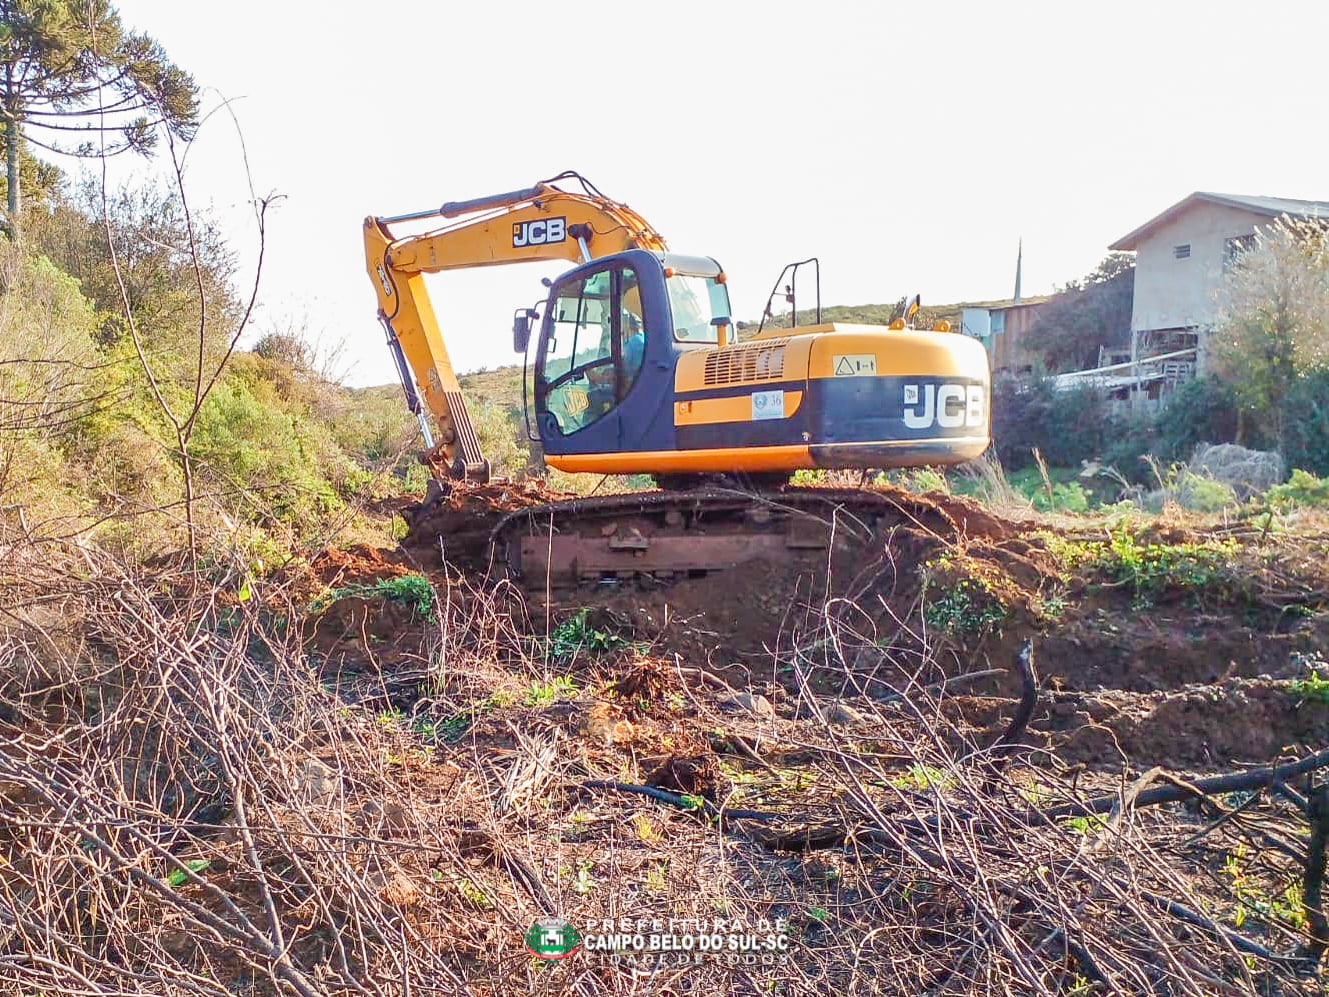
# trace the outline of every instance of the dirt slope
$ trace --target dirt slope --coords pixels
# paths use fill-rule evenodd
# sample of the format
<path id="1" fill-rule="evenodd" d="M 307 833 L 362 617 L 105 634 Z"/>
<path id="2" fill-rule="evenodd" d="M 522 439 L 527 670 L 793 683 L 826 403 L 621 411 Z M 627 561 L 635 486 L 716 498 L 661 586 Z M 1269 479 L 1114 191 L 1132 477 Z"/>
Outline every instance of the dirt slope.
<path id="1" fill-rule="evenodd" d="M 422 569 L 460 605 L 491 591 L 503 591 L 505 621 L 515 632 L 539 635 L 582 611 L 614 638 L 736 681 L 766 680 L 778 709 L 795 710 L 800 659 L 815 692 L 865 703 L 889 697 L 910 681 L 934 682 L 979 670 L 1002 669 L 1004 673 L 967 686 L 953 704 L 981 725 L 994 724 L 1019 691 L 1010 663 L 1024 638 L 1034 637 L 1043 693 L 1030 738 L 1070 759 L 1112 768 L 1159 763 L 1217 768 L 1272 758 L 1325 736 L 1329 707 L 1290 690 L 1329 649 L 1329 618 L 1323 608 L 1329 581 L 1321 538 L 1278 539 L 1155 522 L 1054 529 L 1039 521 L 1004 521 L 966 499 L 885 489 L 898 512 L 865 543 L 847 542 L 811 560 L 765 561 L 647 591 L 631 584 L 558 592 L 547 606 L 540 591 L 519 597 L 488 562 L 487 538 L 496 523 L 510 511 L 564 497 L 531 482 L 456 487 L 422 514 L 408 509 L 409 534 L 399 550 L 332 553 L 314 566 L 324 583 L 389 577 Z M 343 661 L 354 660 L 367 633 L 377 642 L 376 662 L 391 658 L 395 645 L 419 640 L 399 608 L 372 598 L 341 600 L 317 623 L 318 640 Z M 816 645 L 828 625 L 850 667 L 818 670 Z"/>

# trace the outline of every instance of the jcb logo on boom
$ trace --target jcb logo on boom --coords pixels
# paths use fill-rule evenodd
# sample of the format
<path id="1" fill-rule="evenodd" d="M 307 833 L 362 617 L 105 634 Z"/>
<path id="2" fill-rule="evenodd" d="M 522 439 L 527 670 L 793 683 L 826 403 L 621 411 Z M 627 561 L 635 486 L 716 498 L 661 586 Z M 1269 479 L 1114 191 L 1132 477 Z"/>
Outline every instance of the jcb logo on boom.
<path id="1" fill-rule="evenodd" d="M 903 388 L 903 420 L 906 427 L 916 430 L 927 429 L 935 425 L 942 428 L 981 427 L 985 424 L 984 391 L 982 385 L 940 384 L 905 384 Z"/>
<path id="2" fill-rule="evenodd" d="M 564 242 L 566 238 L 566 217 L 555 217 L 553 218 L 514 223 L 512 245 L 516 248 Z"/>

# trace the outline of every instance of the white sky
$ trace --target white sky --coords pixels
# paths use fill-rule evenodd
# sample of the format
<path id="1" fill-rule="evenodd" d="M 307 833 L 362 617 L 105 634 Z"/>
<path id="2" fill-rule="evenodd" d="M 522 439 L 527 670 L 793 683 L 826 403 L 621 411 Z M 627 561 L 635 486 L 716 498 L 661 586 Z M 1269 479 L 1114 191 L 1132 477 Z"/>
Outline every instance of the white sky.
<path id="1" fill-rule="evenodd" d="M 643 213 L 677 251 L 716 256 L 728 271 L 736 318 L 756 318 L 783 263 L 818 254 L 825 305 L 881 302 L 919 291 L 925 304 L 1010 296 L 1018 237 L 1024 236 L 1024 294 L 1042 293 L 1093 268 L 1110 242 L 1193 190 L 1329 199 L 1329 136 L 1319 41 L 1329 35 L 1329 2 L 1119 1 L 1110 4 L 959 2 L 626 2 L 308 3 L 238 0 L 212 6 L 169 0 L 119 0 L 124 21 L 153 35 L 206 88 L 205 105 L 234 97 L 257 190 L 285 195 L 271 214 L 257 331 L 294 322 L 327 344 L 343 340 L 350 384 L 396 380 L 378 326 L 359 233 L 363 216 L 395 214 L 525 186 L 570 167 Z M 461 370 L 512 363 L 511 310 L 541 297 L 540 276 L 563 267 L 530 265 L 453 273 L 432 280 L 433 298 L 454 361 Z M 242 258 L 252 264 L 254 247 L 238 141 L 228 117 L 218 114 L 205 127 L 189 159 L 190 194 L 224 218 Z"/>

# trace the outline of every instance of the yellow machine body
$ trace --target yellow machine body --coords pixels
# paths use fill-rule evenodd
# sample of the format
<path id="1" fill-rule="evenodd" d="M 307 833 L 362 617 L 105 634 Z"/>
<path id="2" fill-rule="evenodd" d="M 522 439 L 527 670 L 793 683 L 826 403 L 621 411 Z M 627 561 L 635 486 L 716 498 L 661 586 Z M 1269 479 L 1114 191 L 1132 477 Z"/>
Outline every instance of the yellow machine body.
<path id="1" fill-rule="evenodd" d="M 733 332 L 725 274 L 713 259 L 670 254 L 661 236 L 636 212 L 603 196 L 583 180 L 584 195 L 543 182 L 531 188 L 394 218 L 365 219 L 366 265 L 378 295 L 379 311 L 411 407 L 420 419 L 436 469 L 456 476 L 488 473 L 423 282 L 425 272 L 560 258 L 577 264 L 552 283 L 543 310 L 518 310 L 514 344 L 526 350 L 530 389 L 528 420 L 550 466 L 570 471 L 672 475 L 787 472 L 808 468 L 875 468 L 957 463 L 980 455 L 989 443 L 989 371 L 986 351 L 978 341 L 952 332 L 827 323 L 765 331 L 744 340 Z M 434 217 L 463 219 L 419 235 L 395 237 L 390 226 L 403 221 Z"/>

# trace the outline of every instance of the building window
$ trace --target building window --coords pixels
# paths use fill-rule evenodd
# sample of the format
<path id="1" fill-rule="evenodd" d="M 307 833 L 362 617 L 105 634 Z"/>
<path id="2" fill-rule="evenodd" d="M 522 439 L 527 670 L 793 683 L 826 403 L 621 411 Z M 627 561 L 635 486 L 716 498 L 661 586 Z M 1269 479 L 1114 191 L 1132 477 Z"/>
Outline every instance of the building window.
<path id="1" fill-rule="evenodd" d="M 1002 334 L 1005 330 L 1005 311 L 991 311 L 990 331 L 992 335 Z"/>
<path id="2" fill-rule="evenodd" d="M 1224 269 L 1228 269 L 1240 260 L 1243 255 L 1256 247 L 1257 243 L 1255 233 L 1237 236 L 1226 239 L 1225 246 Z"/>
<path id="3" fill-rule="evenodd" d="M 1191 244 L 1182 244 L 1180 245 L 1174 246 L 1174 257 L 1179 260 L 1189 258 L 1191 254 Z"/>

